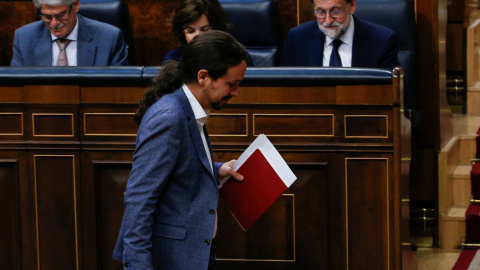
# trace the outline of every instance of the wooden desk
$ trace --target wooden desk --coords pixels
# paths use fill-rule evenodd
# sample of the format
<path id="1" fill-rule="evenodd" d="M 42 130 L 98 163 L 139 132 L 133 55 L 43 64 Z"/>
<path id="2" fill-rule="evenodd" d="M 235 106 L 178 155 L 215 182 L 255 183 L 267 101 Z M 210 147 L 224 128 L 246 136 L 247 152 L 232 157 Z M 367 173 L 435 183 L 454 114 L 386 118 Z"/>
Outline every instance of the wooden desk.
<path id="1" fill-rule="evenodd" d="M 236 157 L 261 133 L 266 134 L 299 178 L 249 231 L 243 232 L 222 203 L 219 208 L 218 267 L 224 269 L 409 269 L 414 259 L 408 244 L 408 200 L 409 122 L 403 116 L 401 109 L 401 69 L 391 72 L 380 70 L 355 70 L 305 69 L 293 74 L 287 69 L 249 69 L 239 95 L 224 110 L 213 112 L 207 123 L 216 161 L 225 161 Z M 145 68 L 127 84 L 98 74 L 96 79 L 75 73 L 69 78 L 34 74 L 23 80 L 17 69 L 4 78 L 0 69 L 0 79 L 7 82 L 0 87 L 0 194 L 2 223 L 0 251 L 5 269 L 121 269 L 121 264 L 111 259 L 123 213 L 123 194 L 129 174 L 137 127 L 133 121 L 133 115 L 139 100 L 145 91 L 145 82 L 156 72 Z"/>

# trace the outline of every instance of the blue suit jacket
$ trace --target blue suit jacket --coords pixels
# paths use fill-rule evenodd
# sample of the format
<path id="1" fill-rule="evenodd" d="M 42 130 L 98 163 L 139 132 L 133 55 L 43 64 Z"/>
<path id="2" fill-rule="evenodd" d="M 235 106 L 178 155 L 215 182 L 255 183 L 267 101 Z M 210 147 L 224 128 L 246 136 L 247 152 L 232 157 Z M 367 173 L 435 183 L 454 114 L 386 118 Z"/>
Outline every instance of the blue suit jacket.
<path id="1" fill-rule="evenodd" d="M 183 90 L 179 88 L 172 93 L 165 95 L 149 108 L 143 118 L 138 131 L 136 149 L 134 153 L 132 170 L 128 182 L 124 201 L 125 211 L 119 236 L 113 257 L 118 260 L 123 260 L 124 269 L 167 269 L 178 270 L 207 269 L 208 265 L 211 245 L 213 234 L 219 195 L 218 190 L 218 170 L 222 163 L 214 163 L 214 173 L 212 173 L 193 111 Z"/>
<path id="2" fill-rule="evenodd" d="M 358 19 L 354 15 L 353 20 L 355 27 L 353 39 L 352 56 L 352 67 L 379 68 L 393 69 L 393 67 L 400 65 L 397 58 L 398 46 L 395 33 L 386 27 Z M 318 26 L 317 20 L 301 24 L 293 28 L 288 32 L 287 37 L 282 50 L 281 61 L 281 66 L 323 66 L 323 52 L 325 39 L 325 35 L 321 32 Z"/>
<path id="3" fill-rule="evenodd" d="M 125 48 L 123 36 L 121 30 L 111 25 L 90 19 L 77 14 L 78 21 L 77 62 L 78 66 L 97 66 L 120 65 L 128 65 L 127 57 L 128 53 Z M 51 33 L 41 20 L 23 26 L 15 31 L 13 50 L 13 57 L 11 61 L 11 66 L 52 66 L 52 44 Z"/>

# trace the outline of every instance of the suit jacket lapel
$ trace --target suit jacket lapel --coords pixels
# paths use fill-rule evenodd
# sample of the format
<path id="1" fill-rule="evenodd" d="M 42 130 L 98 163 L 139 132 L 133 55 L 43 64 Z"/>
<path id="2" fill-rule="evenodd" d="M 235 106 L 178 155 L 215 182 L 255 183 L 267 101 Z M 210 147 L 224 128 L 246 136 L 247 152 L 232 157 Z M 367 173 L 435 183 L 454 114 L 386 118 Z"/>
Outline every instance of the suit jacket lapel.
<path id="1" fill-rule="evenodd" d="M 93 66 L 95 62 L 95 58 L 97 47 L 94 43 L 90 43 L 93 38 L 90 32 L 83 17 L 77 14 L 78 22 L 78 26 L 77 51 L 77 66 Z"/>
<path id="2" fill-rule="evenodd" d="M 40 35 L 38 41 L 38 42 L 34 48 L 33 56 L 35 65 L 42 66 L 51 66 L 52 64 L 52 43 L 51 34 L 49 30 L 45 27 L 43 27 L 44 29 Z"/>
<path id="3" fill-rule="evenodd" d="M 318 24 L 315 24 L 316 27 L 312 30 L 314 31 L 312 40 L 313 44 L 314 45 L 309 47 L 311 48 L 310 49 L 314 50 L 309 52 L 312 57 L 309 61 L 310 61 L 311 66 L 323 66 L 323 55 L 325 39 L 325 35 L 322 33 L 318 27 Z"/>
<path id="4" fill-rule="evenodd" d="M 182 88 L 178 88 L 174 93 L 182 104 L 188 120 L 190 133 L 197 155 L 203 165 L 210 173 L 213 179 L 215 178 L 208 160 L 203 143 L 193 111 L 189 102 Z M 209 139 L 206 140 L 209 145 L 210 153 L 211 151 L 211 147 L 209 143 Z"/>
<path id="5" fill-rule="evenodd" d="M 355 29 L 353 37 L 352 52 L 352 67 L 359 67 L 364 66 L 364 63 L 369 60 L 368 59 L 369 56 L 368 51 L 369 48 L 364 46 L 364 41 L 368 41 L 369 39 L 367 35 L 369 34 L 363 29 L 362 30 L 363 26 L 355 17 L 353 17 L 353 21 L 355 25 Z"/>

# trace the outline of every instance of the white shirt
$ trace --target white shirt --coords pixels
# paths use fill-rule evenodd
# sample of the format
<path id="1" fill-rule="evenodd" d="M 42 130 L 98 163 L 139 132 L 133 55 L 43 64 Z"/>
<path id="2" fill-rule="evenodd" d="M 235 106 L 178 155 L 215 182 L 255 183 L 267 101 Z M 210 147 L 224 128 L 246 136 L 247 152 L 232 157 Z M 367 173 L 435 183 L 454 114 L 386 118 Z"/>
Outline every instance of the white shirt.
<path id="1" fill-rule="evenodd" d="M 204 145 L 205 151 L 207 155 L 212 173 L 213 172 L 212 157 L 211 159 L 210 150 L 208 144 L 205 137 L 204 128 L 203 128 L 207 121 L 210 111 L 208 110 L 204 110 L 191 91 L 188 87 L 188 86 L 184 84 L 183 83 L 182 88 L 186 95 L 188 99 L 194 113 L 198 128 Z"/>
<path id="2" fill-rule="evenodd" d="M 78 30 L 78 18 L 75 26 L 71 33 L 65 38 L 72 41 L 69 44 L 66 48 L 66 53 L 68 61 L 68 66 L 77 66 L 77 50 Z M 59 55 L 60 50 L 57 43 L 56 44 L 55 40 L 58 39 L 55 35 L 51 34 L 52 42 L 52 66 L 57 66 L 58 55 Z"/>
<path id="3" fill-rule="evenodd" d="M 353 17 L 351 17 L 351 21 L 349 26 L 347 30 L 339 39 L 344 43 L 339 47 L 338 51 L 342 62 L 342 67 L 351 67 L 352 61 L 353 33 L 354 35 L 354 24 Z M 323 62 L 323 66 L 329 66 L 330 58 L 332 51 L 333 47 L 332 41 L 334 40 L 327 36 L 326 36 L 324 45 Z"/>

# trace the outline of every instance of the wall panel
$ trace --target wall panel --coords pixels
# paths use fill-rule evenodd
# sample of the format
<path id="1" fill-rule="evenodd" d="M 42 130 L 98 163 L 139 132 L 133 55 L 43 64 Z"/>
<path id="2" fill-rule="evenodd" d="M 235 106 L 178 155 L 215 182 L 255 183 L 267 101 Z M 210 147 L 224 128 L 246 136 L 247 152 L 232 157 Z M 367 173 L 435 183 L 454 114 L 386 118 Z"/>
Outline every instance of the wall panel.
<path id="1" fill-rule="evenodd" d="M 0 238 L 2 242 L 0 246 L 0 259 L 4 268 L 7 269 L 21 269 L 21 263 L 20 258 L 21 252 L 20 231 L 19 200 L 20 191 L 19 189 L 18 166 L 18 160 L 7 160 L 1 159 L 0 164 L 0 215 L 3 221 L 0 224 Z"/>
<path id="2" fill-rule="evenodd" d="M 98 263 L 99 269 L 116 269 L 121 268 L 121 263 L 112 259 L 112 253 L 117 240 L 123 214 L 123 195 L 131 168 L 131 164 L 125 163 L 116 163 L 111 161 L 107 163 L 94 163 L 95 198 L 96 204 L 95 215 L 96 219 L 97 251 Z"/>
<path id="3" fill-rule="evenodd" d="M 222 202 L 219 207 L 218 254 L 220 269 L 256 269 L 295 270 L 326 269 L 335 270 L 368 269 L 402 270 L 401 238 L 402 217 L 400 189 L 401 177 L 401 134 L 410 131 L 401 127 L 399 71 L 386 81 L 383 76 L 367 85 L 330 81 L 326 83 L 320 78 L 317 82 L 303 85 L 304 79 L 284 85 L 277 79 L 257 84 L 248 78 L 257 70 L 249 70 L 239 96 L 221 111 L 212 113 L 207 123 L 215 160 L 221 162 L 237 158 L 261 132 L 265 133 L 299 178 L 248 231 L 243 232 Z M 51 90 L 48 85 L 8 86 L 0 87 L 0 98 L 6 104 L 0 108 L 0 128 L 8 133 L 19 132 L 23 125 L 23 135 L 0 134 L 0 198 L 8 207 L 0 210 L 11 221 L 3 224 L 5 233 L 1 238 L 13 244 L 0 243 L 0 251 L 5 250 L 10 268 L 23 270 L 38 269 L 121 269 L 121 263 L 111 259 L 123 215 L 123 197 L 131 168 L 137 127 L 132 118 L 144 88 L 127 85 L 120 93 L 130 93 L 123 97 L 108 95 L 115 90 L 100 83 L 86 86 L 76 85 L 55 85 Z M 33 96 L 63 92 L 48 104 L 46 98 L 35 104 Z M 350 92 L 362 97 L 362 103 L 354 104 L 347 96 Z M 309 70 L 321 77 L 325 69 Z"/>
<path id="4" fill-rule="evenodd" d="M 77 202 L 77 180 L 75 170 L 75 155 L 56 155 L 34 155 L 33 159 L 34 165 L 35 191 L 36 227 L 37 231 L 37 257 L 39 269 L 79 269 L 79 256 Z"/>

